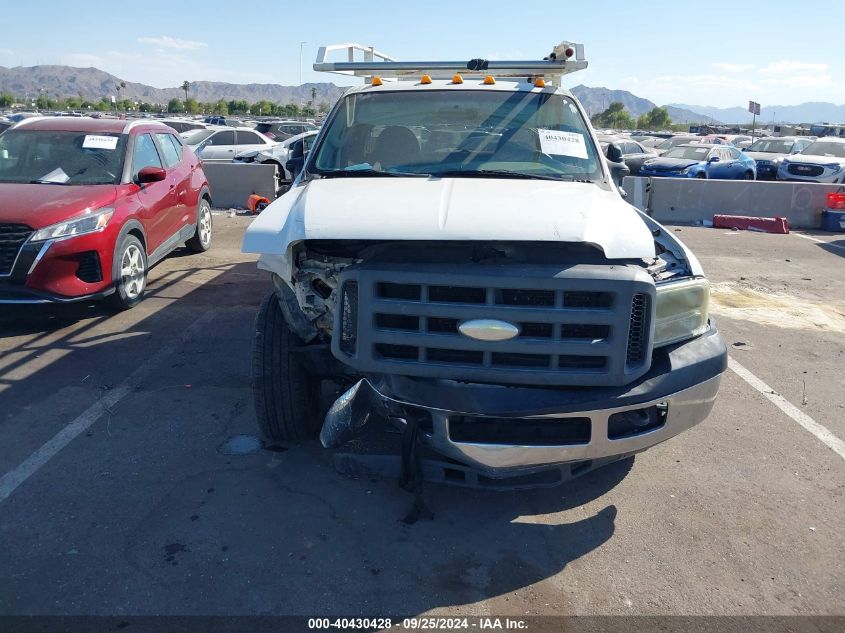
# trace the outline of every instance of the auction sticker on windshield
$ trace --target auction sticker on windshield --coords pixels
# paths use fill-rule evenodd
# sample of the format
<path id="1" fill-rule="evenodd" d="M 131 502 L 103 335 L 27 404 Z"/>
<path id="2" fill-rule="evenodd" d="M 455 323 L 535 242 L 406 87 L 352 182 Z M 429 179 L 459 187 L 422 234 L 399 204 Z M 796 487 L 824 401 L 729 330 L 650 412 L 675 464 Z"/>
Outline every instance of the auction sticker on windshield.
<path id="1" fill-rule="evenodd" d="M 566 132 L 541 128 L 537 130 L 540 137 L 541 149 L 543 153 L 551 155 L 565 156 L 586 159 L 588 158 L 584 136 L 578 133 Z"/>
<path id="2" fill-rule="evenodd" d="M 85 135 L 83 142 L 82 147 L 89 149 L 100 149 L 113 150 L 117 148 L 118 137 L 114 136 L 92 135 Z"/>

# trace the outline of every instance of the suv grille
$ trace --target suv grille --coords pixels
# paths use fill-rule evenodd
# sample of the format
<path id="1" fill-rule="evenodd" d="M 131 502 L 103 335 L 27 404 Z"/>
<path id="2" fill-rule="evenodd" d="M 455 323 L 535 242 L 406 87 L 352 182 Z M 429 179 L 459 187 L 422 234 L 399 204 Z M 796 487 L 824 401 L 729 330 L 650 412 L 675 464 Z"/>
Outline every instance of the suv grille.
<path id="1" fill-rule="evenodd" d="M 822 175 L 824 171 L 823 167 L 817 165 L 796 163 L 790 163 L 788 167 L 788 171 L 790 174 L 804 176 L 813 177 Z"/>
<path id="2" fill-rule="evenodd" d="M 335 356 L 361 371 L 503 383 L 546 385 L 623 385 L 648 370 L 651 347 L 649 337 L 653 287 L 650 277 L 638 268 L 621 265 L 612 267 L 584 265 L 567 269 L 563 278 L 560 269 L 538 266 L 527 269 L 524 277 L 503 277 L 500 269 L 479 268 L 467 274 L 446 273 L 443 266 L 435 265 L 421 273 L 395 269 L 347 268 L 342 277 L 344 284 L 357 283 L 357 332 L 349 332 L 346 302 L 339 316 L 333 343 Z M 477 319 L 496 319 L 517 326 L 519 334 L 510 340 L 490 341 L 471 339 L 458 331 L 462 322 Z M 346 343 L 351 339 L 357 343 L 353 354 Z"/>
<path id="3" fill-rule="evenodd" d="M 21 224 L 0 224 L 0 275 L 8 275 L 12 272 L 12 268 L 20 250 L 25 241 L 29 238 L 33 231 L 31 227 Z"/>

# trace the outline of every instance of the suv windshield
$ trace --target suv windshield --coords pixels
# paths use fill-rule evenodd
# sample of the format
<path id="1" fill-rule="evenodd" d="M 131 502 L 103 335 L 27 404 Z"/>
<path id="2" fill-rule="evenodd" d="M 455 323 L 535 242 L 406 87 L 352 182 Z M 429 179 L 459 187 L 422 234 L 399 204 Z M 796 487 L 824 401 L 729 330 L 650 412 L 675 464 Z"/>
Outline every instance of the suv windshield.
<path id="1" fill-rule="evenodd" d="M 834 157 L 841 158 L 845 158 L 845 143 L 838 143 L 819 141 L 808 146 L 802 153 L 805 155 Z"/>
<path id="2" fill-rule="evenodd" d="M 747 148 L 748 152 L 781 153 L 790 153 L 795 142 L 791 140 L 769 139 L 762 139 L 755 142 Z"/>
<path id="3" fill-rule="evenodd" d="M 551 93 L 453 90 L 361 93 L 350 95 L 339 106 L 323 139 L 317 147 L 310 172 L 326 176 L 353 175 L 402 175 L 519 177 L 587 181 L 596 181 L 602 178 L 600 162 L 586 124 L 571 98 Z"/>
<path id="4" fill-rule="evenodd" d="M 19 183 L 77 185 L 118 184 L 122 173 L 126 136 L 117 134 L 95 134 L 83 132 L 9 130 L 0 135 L 0 183 Z"/>

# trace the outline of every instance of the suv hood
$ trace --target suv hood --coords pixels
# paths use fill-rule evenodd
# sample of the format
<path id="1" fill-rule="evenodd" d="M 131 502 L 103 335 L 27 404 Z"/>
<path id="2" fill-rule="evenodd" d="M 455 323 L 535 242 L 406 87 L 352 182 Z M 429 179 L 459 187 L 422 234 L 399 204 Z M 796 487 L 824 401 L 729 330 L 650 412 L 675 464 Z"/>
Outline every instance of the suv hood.
<path id="1" fill-rule="evenodd" d="M 799 163 L 825 166 L 831 164 L 845 164 L 845 158 L 831 156 L 817 155 L 795 154 L 796 155 L 791 155 L 786 159 L 791 163 Z"/>
<path id="2" fill-rule="evenodd" d="M 264 210 L 247 230 L 243 244 L 243 252 L 284 256 L 291 244 L 302 240 L 325 239 L 360 240 L 544 241 L 589 243 L 598 246 L 608 259 L 642 259 L 656 256 L 653 236 L 636 211 L 614 191 L 604 189 L 594 184 L 532 180 L 454 178 L 371 178 L 354 177 L 313 180 L 294 188 Z"/>
<path id="3" fill-rule="evenodd" d="M 789 156 L 796 156 L 794 155 L 789 155 L 785 153 L 763 152 L 748 152 L 747 150 L 744 154 L 756 161 L 764 161 L 777 162 Z"/>
<path id="4" fill-rule="evenodd" d="M 65 220 L 84 212 L 112 204 L 116 198 L 116 185 L 88 185 L 74 186 L 39 184 L 0 183 L 0 222 L 25 224 L 36 230 Z"/>

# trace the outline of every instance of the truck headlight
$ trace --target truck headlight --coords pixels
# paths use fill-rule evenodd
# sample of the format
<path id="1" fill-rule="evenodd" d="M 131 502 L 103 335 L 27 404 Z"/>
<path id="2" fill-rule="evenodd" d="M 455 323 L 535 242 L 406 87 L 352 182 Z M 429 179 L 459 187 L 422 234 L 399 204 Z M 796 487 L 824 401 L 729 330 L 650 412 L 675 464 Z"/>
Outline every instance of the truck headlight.
<path id="1" fill-rule="evenodd" d="M 108 224 L 114 212 L 112 207 L 104 207 L 92 212 L 37 230 L 29 240 L 33 242 L 72 237 L 101 230 Z"/>
<path id="2" fill-rule="evenodd" d="M 710 285 L 706 279 L 693 279 L 657 287 L 656 297 L 654 347 L 666 345 L 697 336 L 705 332 L 708 328 Z"/>

